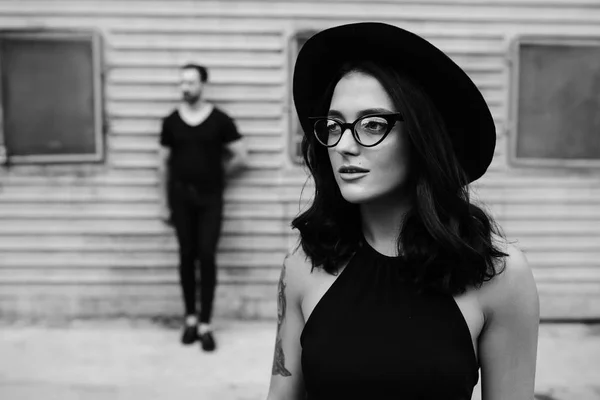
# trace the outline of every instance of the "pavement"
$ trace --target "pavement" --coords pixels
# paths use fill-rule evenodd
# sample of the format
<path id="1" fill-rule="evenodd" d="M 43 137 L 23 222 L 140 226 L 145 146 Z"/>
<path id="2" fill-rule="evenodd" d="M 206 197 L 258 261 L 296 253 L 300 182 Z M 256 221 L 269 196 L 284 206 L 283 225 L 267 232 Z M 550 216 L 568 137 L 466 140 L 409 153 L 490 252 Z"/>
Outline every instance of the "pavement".
<path id="1" fill-rule="evenodd" d="M 197 345 L 186 347 L 179 344 L 180 331 L 176 323 L 126 320 L 105 321 L 71 321 L 58 325 L 20 322 L 0 323 L 0 400 L 73 400 L 142 399 L 146 400 L 173 399 L 264 400 L 268 389 L 275 333 L 275 321 L 214 321 L 218 350 L 213 353 L 203 353 Z M 542 324 L 540 328 L 536 384 L 536 398 L 540 400 L 600 400 L 600 324 Z M 473 399 L 479 399 L 478 387 Z"/>

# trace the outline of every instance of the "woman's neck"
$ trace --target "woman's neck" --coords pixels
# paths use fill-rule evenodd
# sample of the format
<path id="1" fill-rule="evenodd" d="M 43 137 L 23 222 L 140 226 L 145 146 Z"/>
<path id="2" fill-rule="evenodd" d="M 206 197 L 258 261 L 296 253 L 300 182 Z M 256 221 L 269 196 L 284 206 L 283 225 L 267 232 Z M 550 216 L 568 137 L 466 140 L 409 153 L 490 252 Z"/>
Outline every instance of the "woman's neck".
<path id="1" fill-rule="evenodd" d="M 373 248 L 382 254 L 389 256 L 398 256 L 398 246 L 397 241 L 404 221 L 404 217 L 411 207 L 411 203 L 406 196 L 391 196 L 388 198 L 369 203 L 361 204 L 360 208 L 363 234 L 365 238 Z"/>

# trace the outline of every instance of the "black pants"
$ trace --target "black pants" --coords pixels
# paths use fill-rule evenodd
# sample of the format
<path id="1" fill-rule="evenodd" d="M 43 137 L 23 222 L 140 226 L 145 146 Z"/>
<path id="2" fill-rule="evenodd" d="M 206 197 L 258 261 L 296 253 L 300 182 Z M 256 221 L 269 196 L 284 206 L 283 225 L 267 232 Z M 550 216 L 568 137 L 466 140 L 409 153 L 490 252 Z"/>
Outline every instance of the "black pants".
<path id="1" fill-rule="evenodd" d="M 200 322 L 209 323 L 211 319 L 215 289 L 217 282 L 216 252 L 221 230 L 223 205 L 222 192 L 209 195 L 201 193 L 201 189 L 189 185 L 176 182 L 171 182 L 169 186 L 169 202 L 171 210 L 171 219 L 176 232 L 179 246 L 179 272 L 186 315 L 196 315 L 196 262 L 200 263 Z"/>

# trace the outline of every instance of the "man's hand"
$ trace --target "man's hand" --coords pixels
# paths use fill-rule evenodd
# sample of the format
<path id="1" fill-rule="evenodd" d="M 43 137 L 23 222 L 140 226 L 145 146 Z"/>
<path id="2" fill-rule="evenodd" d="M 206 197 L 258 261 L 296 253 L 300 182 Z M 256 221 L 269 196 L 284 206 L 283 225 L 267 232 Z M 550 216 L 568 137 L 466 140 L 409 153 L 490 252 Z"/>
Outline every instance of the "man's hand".
<path id="1" fill-rule="evenodd" d="M 228 143 L 225 148 L 225 156 L 223 161 L 224 165 L 223 164 L 224 171 L 226 176 L 230 176 L 240 171 L 246 167 L 247 154 L 247 150 L 243 140 L 241 139 L 236 140 L 236 141 Z"/>
<path id="2" fill-rule="evenodd" d="M 166 204 L 162 203 L 161 204 L 159 210 L 159 217 L 161 221 L 170 226 L 173 226 L 173 224 L 171 216 L 171 212 L 169 208 Z"/>

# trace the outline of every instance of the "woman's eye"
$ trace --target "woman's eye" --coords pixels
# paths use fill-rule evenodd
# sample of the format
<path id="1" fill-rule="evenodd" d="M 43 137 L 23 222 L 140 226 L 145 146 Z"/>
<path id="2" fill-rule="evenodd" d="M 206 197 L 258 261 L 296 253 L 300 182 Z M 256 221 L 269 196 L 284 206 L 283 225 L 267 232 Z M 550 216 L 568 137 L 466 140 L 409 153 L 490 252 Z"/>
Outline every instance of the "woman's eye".
<path id="1" fill-rule="evenodd" d="M 332 133 L 336 133 L 339 129 L 339 128 L 338 124 L 333 121 L 328 121 L 327 124 L 327 128 L 328 132 Z"/>
<path id="2" fill-rule="evenodd" d="M 362 121 L 361 126 L 361 128 L 367 131 L 372 132 L 378 133 L 379 132 L 385 132 L 385 131 L 387 127 L 387 123 L 388 122 L 383 119 L 379 118 L 369 118 L 371 119 L 366 119 Z"/>

